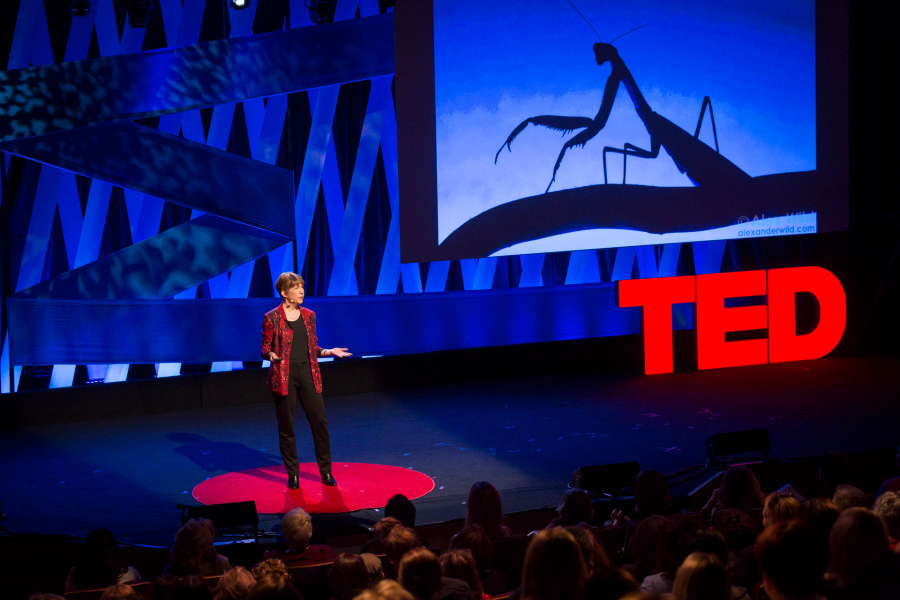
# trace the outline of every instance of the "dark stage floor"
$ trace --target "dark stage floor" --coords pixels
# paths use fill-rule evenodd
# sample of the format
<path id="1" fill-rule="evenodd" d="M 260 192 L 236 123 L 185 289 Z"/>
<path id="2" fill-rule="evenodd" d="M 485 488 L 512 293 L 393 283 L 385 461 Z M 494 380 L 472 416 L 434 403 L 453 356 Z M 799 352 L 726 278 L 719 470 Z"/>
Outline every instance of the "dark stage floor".
<path id="1" fill-rule="evenodd" d="M 814 361 L 652 376 L 557 377 L 523 372 L 520 378 L 326 398 L 335 460 L 407 466 L 434 477 L 436 489 L 416 502 L 421 524 L 463 517 L 465 500 L 472 482 L 488 479 L 501 490 L 506 513 L 556 504 L 578 466 L 634 460 L 665 473 L 705 461 L 704 439 L 715 433 L 762 427 L 769 428 L 773 456 L 813 456 L 834 449 L 850 452 L 896 447 L 900 438 L 900 358 L 833 358 Z M 125 542 L 168 545 L 181 522 L 176 503 L 193 503 L 189 491 L 202 480 L 230 471 L 280 463 L 273 410 L 269 404 L 244 405 L 4 431 L 0 445 L 0 499 L 8 528 L 20 532 L 61 533 L 82 536 L 95 527 L 106 526 Z M 304 423 L 297 423 L 301 460 L 312 460 L 311 440 Z M 361 511 L 354 516 L 373 521 L 380 517 L 376 511 Z M 270 517 L 262 526 L 277 523 Z"/>

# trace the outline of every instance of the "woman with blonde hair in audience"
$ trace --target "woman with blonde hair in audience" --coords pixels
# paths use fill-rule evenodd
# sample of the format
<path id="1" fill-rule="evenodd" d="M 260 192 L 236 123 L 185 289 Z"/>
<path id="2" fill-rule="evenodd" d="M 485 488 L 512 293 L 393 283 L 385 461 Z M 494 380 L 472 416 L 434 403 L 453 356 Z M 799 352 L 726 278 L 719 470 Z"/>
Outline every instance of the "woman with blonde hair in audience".
<path id="1" fill-rule="evenodd" d="M 499 493 L 493 485 L 485 481 L 474 483 L 471 489 L 466 504 L 466 516 L 465 525 L 469 526 L 477 524 L 484 528 L 492 540 L 497 540 L 512 535 L 511 530 L 504 525 L 503 520 L 502 501 Z"/>
<path id="2" fill-rule="evenodd" d="M 276 573 L 271 573 L 258 580 L 252 589 L 248 600 L 303 600 L 303 597 L 294 586 L 289 577 Z"/>
<path id="3" fill-rule="evenodd" d="M 673 587 L 673 593 L 675 600 L 732 600 L 732 591 L 727 570 L 725 566 L 719 558 L 713 555 L 701 552 L 694 552 L 688 556 L 678 570 Z"/>
<path id="4" fill-rule="evenodd" d="M 205 519 L 190 519 L 176 534 L 171 554 L 171 560 L 164 570 L 165 574 L 180 576 L 195 575 L 220 575 L 232 568 L 228 559 L 217 552 L 213 544 L 215 536 L 214 526 L 211 520 Z"/>
<path id="5" fill-rule="evenodd" d="M 363 592 L 354 598 L 354 600 L 415 600 L 414 596 L 406 590 L 395 580 L 385 579 L 376 584 L 374 588 Z"/>
<path id="6" fill-rule="evenodd" d="M 485 594 L 472 553 L 468 550 L 451 550 L 440 556 L 439 560 L 442 576 L 465 581 L 471 590 L 473 600 L 490 600 L 490 596 Z"/>
<path id="7" fill-rule="evenodd" d="M 581 549 L 572 534 L 561 527 L 539 531 L 531 541 L 526 552 L 523 570 L 521 599 L 526 600 L 568 600 L 580 597 L 588 574 L 584 562 Z"/>
<path id="8" fill-rule="evenodd" d="M 800 504 L 791 494 L 785 493 L 774 492 L 765 497 L 762 514 L 764 527 L 796 518 L 800 508 Z"/>
<path id="9" fill-rule="evenodd" d="M 256 583 L 256 579 L 246 568 L 238 566 L 231 569 L 224 574 L 219 580 L 213 591 L 213 596 L 214 600 L 245 600 L 249 595 L 250 591 Z"/>

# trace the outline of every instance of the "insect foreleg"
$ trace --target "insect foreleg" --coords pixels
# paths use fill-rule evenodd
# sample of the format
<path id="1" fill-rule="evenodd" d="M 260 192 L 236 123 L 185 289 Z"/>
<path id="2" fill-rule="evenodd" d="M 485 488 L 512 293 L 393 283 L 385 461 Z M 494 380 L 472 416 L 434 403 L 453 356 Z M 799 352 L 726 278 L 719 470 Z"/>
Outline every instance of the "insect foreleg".
<path id="1" fill-rule="evenodd" d="M 563 158 L 567 150 L 576 146 L 583 146 L 599 132 L 601 128 L 592 119 L 587 119 L 590 123 L 590 127 L 576 135 L 564 144 L 554 167 L 552 178 L 545 191 L 546 194 L 555 180 L 555 176 Z"/>
<path id="2" fill-rule="evenodd" d="M 505 146 L 511 152 L 511 142 L 530 124 L 545 127 L 566 133 L 579 129 L 594 126 L 594 120 L 586 117 L 574 117 L 562 116 L 542 115 L 527 119 L 518 125 L 512 132 L 504 144 L 500 148 L 495 156 L 495 165 L 500 153 Z"/>

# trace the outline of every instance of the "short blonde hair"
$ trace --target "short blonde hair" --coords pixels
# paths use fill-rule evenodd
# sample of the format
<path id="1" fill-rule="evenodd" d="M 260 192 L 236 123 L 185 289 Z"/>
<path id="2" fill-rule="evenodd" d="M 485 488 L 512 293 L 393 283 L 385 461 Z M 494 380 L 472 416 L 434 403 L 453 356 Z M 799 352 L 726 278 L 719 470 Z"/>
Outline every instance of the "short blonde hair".
<path id="1" fill-rule="evenodd" d="M 276 290 L 279 295 L 284 292 L 294 287 L 299 284 L 301 286 L 305 288 L 305 282 L 301 276 L 292 272 L 285 272 L 280 275 L 276 281 L 275 286 Z"/>
<path id="2" fill-rule="evenodd" d="M 301 551 L 307 547 L 313 532 L 310 515 L 304 510 L 298 507 L 286 513 L 282 520 L 282 534 L 289 547 L 293 551 Z"/>
<path id="3" fill-rule="evenodd" d="M 356 596 L 354 600 L 416 600 L 414 596 L 400 585 L 396 580 L 381 580 L 372 590 L 367 590 Z"/>
<path id="4" fill-rule="evenodd" d="M 240 600 L 247 597 L 250 591 L 256 582 L 254 576 L 244 567 L 238 566 L 231 569 L 223 574 L 213 591 L 213 598 L 216 600 Z"/>

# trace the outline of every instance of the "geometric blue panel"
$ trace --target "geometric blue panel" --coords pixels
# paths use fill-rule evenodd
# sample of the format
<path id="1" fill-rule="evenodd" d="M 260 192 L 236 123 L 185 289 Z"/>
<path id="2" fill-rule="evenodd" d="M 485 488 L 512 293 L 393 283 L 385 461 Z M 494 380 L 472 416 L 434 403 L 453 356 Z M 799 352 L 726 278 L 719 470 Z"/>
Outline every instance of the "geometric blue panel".
<path id="1" fill-rule="evenodd" d="M 253 98 L 263 97 L 394 74 L 393 15 L 388 14 L 365 18 L 173 48 L 34 67 L 0 72 L 0 142 L 128 119 L 156 116 Z"/>
<path id="2" fill-rule="evenodd" d="M 197 209 L 292 237 L 294 230 L 292 218 L 294 195 L 292 171 L 247 158 L 133 123 L 114 123 L 105 125 L 8 142 L 0 145 L 3 150 L 191 208 Z M 158 216 L 154 225 L 158 230 Z"/>
<path id="3" fill-rule="evenodd" d="M 305 304 L 316 312 L 320 345 L 349 347 L 357 355 L 387 355 L 629 334 L 640 332 L 640 309 L 616 307 L 614 284 L 598 284 L 426 294 L 374 295 L 308 298 Z M 104 302 L 16 299 L 10 299 L 10 318 L 17 326 L 10 330 L 11 364 L 45 364 L 207 362 L 259 359 L 260 327 L 264 313 L 278 304 L 276 299 L 122 301 Z M 676 323 L 684 321 L 678 314 L 683 305 L 675 305 Z"/>
<path id="4" fill-rule="evenodd" d="M 107 300 L 143 298 L 167 298 L 261 256 L 287 243 L 289 239 L 283 236 L 211 215 L 203 215 L 103 258 L 18 292 L 16 296 L 22 298 L 41 298 Z"/>

